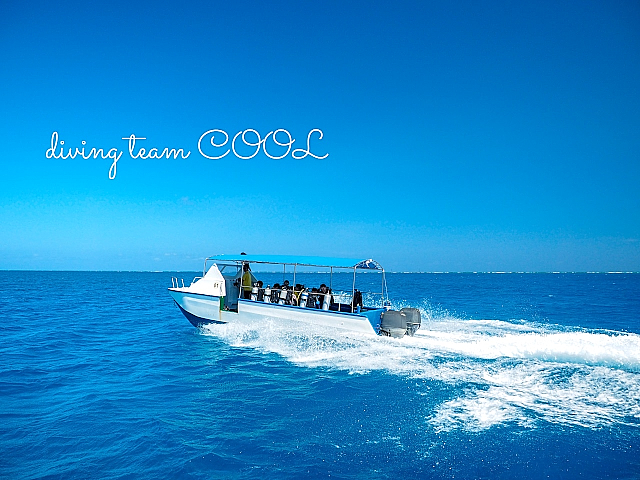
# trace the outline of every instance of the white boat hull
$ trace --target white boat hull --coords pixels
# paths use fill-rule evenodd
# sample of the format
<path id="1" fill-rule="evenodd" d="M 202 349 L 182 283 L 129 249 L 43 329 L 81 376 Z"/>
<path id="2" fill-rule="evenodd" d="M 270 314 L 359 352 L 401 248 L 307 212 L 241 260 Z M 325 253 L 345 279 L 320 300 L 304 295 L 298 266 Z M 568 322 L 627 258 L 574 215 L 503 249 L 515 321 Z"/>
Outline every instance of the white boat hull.
<path id="1" fill-rule="evenodd" d="M 242 299 L 238 299 L 238 312 L 221 309 L 221 298 L 214 296 L 189 292 L 181 288 L 169 288 L 169 292 L 185 316 L 194 326 L 199 327 L 205 324 L 250 321 L 266 319 L 297 321 L 323 326 L 329 329 L 341 329 L 371 334 L 377 334 L 379 327 L 380 317 L 384 309 L 366 309 L 360 313 L 341 312 L 269 303 Z"/>

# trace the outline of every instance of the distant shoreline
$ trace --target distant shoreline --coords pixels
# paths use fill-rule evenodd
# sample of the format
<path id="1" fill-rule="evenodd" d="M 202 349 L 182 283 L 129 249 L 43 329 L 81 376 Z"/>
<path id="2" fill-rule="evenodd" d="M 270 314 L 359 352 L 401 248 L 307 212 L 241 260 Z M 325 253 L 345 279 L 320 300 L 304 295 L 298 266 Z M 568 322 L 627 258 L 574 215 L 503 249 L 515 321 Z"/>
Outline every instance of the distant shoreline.
<path id="1" fill-rule="evenodd" d="M 435 275 L 448 274 L 467 274 L 471 275 L 480 274 L 500 274 L 504 275 L 509 274 L 515 274 L 519 275 L 526 274 L 607 274 L 613 275 L 628 274 L 640 274 L 640 272 L 634 271 L 538 271 L 534 272 L 520 271 L 490 271 L 486 272 L 480 271 L 418 271 L 414 272 L 410 271 L 384 271 L 388 274 L 431 274 Z M 0 269 L 0 273 L 9 272 L 71 273 L 196 273 L 196 275 L 202 271 L 190 270 L 164 270 L 160 271 L 154 270 L 46 270 L 24 269 Z M 259 273 L 272 274 L 281 274 L 283 271 L 259 271 Z M 327 272 L 317 272 L 298 272 L 304 274 L 322 274 Z M 334 275 L 344 274 L 351 275 L 351 272 L 334 272 Z M 371 272 L 359 272 L 363 274 L 368 274 Z"/>

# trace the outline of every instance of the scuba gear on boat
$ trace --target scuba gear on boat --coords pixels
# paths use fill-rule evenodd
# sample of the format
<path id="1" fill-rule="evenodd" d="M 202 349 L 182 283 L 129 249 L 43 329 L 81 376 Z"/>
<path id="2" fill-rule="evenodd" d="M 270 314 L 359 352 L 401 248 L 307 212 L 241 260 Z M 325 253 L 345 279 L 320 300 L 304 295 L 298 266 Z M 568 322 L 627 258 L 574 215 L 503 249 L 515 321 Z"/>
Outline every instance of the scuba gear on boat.
<path id="1" fill-rule="evenodd" d="M 330 309 L 331 299 L 331 294 L 329 293 L 325 293 L 324 296 L 322 307 L 323 310 L 328 310 Z"/>
<path id="2" fill-rule="evenodd" d="M 287 296 L 287 291 L 284 287 L 281 291 L 280 289 L 279 300 L 279 302 L 277 302 L 281 305 L 285 305 L 286 304 Z"/>
<path id="3" fill-rule="evenodd" d="M 353 298 L 351 304 L 353 310 L 356 310 L 358 306 L 359 307 L 363 307 L 363 301 L 362 294 L 359 290 L 355 289 L 353 296 Z"/>
<path id="4" fill-rule="evenodd" d="M 304 291 L 303 291 L 300 296 L 299 306 L 303 308 L 305 308 L 307 307 L 308 295 L 309 297 L 308 292 Z"/>
<path id="5" fill-rule="evenodd" d="M 264 291 L 263 302 L 268 303 L 272 302 L 271 301 L 271 289 L 269 285 L 268 285 L 266 289 Z"/>

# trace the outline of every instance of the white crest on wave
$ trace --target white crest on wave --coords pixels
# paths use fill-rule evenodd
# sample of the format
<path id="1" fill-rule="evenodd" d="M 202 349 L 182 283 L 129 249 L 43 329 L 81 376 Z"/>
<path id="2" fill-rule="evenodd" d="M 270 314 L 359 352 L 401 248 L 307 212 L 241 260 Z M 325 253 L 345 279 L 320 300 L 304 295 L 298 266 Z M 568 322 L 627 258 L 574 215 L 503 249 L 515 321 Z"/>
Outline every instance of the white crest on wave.
<path id="1" fill-rule="evenodd" d="M 490 320 L 462 320 L 440 314 L 423 315 L 423 325 L 415 337 L 399 339 L 373 336 L 365 337 L 346 332 L 332 331 L 297 322 L 285 323 L 266 320 L 256 323 L 213 325 L 204 330 L 206 334 L 216 336 L 234 347 L 251 348 L 264 353 L 274 353 L 299 366 L 333 368 L 360 375 L 375 371 L 455 385 L 456 397 L 444 401 L 433 411 L 424 412 L 427 423 L 437 430 L 462 429 L 476 431 L 511 422 L 532 429 L 540 421 L 594 428 L 616 424 L 640 426 L 640 336 L 635 334 L 574 329 Z"/>

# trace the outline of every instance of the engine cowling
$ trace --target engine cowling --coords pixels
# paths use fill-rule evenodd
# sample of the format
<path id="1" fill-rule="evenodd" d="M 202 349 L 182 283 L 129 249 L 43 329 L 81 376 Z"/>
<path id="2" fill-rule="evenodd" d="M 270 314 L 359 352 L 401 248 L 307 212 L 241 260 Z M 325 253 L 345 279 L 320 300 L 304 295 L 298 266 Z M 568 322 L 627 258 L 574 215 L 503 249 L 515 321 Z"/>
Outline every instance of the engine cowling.
<path id="1" fill-rule="evenodd" d="M 382 314 L 379 333 L 383 335 L 390 336 L 396 338 L 401 338 L 405 335 L 413 336 L 420 327 L 421 325 L 421 318 L 419 310 L 414 308 L 404 308 L 399 311 L 390 310 Z"/>

